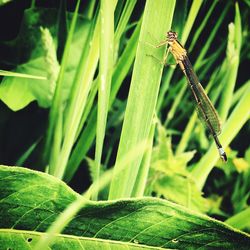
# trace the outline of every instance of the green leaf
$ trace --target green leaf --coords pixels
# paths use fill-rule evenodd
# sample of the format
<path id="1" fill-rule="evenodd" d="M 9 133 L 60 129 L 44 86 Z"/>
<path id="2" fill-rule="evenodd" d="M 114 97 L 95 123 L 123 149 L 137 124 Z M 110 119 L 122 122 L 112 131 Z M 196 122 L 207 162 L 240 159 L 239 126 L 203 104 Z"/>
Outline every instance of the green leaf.
<path id="1" fill-rule="evenodd" d="M 58 71 L 55 66 L 57 62 L 52 62 L 51 59 L 56 53 L 56 48 L 50 45 L 56 45 L 57 43 L 56 33 L 57 11 L 53 9 L 32 8 L 25 11 L 19 34 L 16 39 L 3 44 L 8 52 L 8 56 L 5 58 L 1 58 L 2 61 L 15 67 L 12 71 L 16 73 L 26 74 L 38 76 L 43 76 L 47 78 L 47 80 L 37 80 L 14 77 L 4 77 L 4 78 L 0 86 L 0 99 L 10 108 L 15 111 L 19 110 L 23 108 L 33 101 L 36 100 L 41 107 L 46 108 L 50 107 L 55 87 L 55 82 L 57 77 Z M 80 17 L 78 22 L 76 31 L 74 35 L 74 41 L 71 47 L 69 63 L 66 68 L 65 79 L 63 83 L 63 102 L 67 99 L 76 67 L 78 63 L 80 54 L 79 53 L 83 48 L 89 26 L 89 20 Z M 52 41 L 48 44 L 48 37 L 42 42 L 42 32 L 40 31 L 40 27 L 47 28 L 50 32 Z M 50 79 L 51 71 L 54 71 L 53 79 Z M 68 20 L 72 18 L 72 14 L 68 14 Z"/>
<path id="2" fill-rule="evenodd" d="M 190 178 L 189 178 L 182 176 L 175 175 L 173 176 L 166 176 L 159 178 L 159 179 L 154 185 L 154 192 L 156 192 L 159 197 L 162 196 L 171 201 L 173 201 L 179 204 L 194 210 L 205 212 L 209 211 L 208 210 L 208 205 L 209 205 L 205 198 L 202 197 L 202 193 L 200 192 L 196 186 L 194 181 Z"/>
<path id="3" fill-rule="evenodd" d="M 54 244 L 59 244 L 67 249 L 75 249 L 78 239 L 84 247 L 86 243 L 91 245 L 93 240 L 99 249 L 112 241 L 118 246 L 115 249 L 121 249 L 119 246 L 129 245 L 129 243 L 137 243 L 136 245 L 143 247 L 158 247 L 158 249 L 195 249 L 199 248 L 204 249 L 249 249 L 250 243 L 250 236 L 232 228 L 223 223 L 180 206 L 164 200 L 153 198 L 144 198 L 142 199 L 131 199 L 112 201 L 98 202 L 86 201 L 83 208 L 72 220 L 66 227 L 62 233 L 68 236 L 58 235 L 55 239 Z M 10 247 L 14 244 L 17 249 L 26 249 L 33 240 L 37 241 L 41 234 L 37 232 L 45 232 L 51 224 L 62 212 L 65 208 L 80 196 L 72 190 L 63 182 L 49 175 L 35 171 L 17 167 L 0 166 L 0 228 L 1 226 L 0 236 L 1 242 Z M 71 246 L 72 243 L 72 248 L 66 248 L 66 246 Z M 100 245 L 102 240 L 104 245 Z M 51 249 L 58 249 L 54 247 Z"/>
<path id="4" fill-rule="evenodd" d="M 60 234 L 56 236 L 54 242 L 50 246 L 50 247 L 45 249 L 68 249 L 72 250 L 87 249 L 97 250 L 101 249 L 116 250 L 129 250 L 138 249 L 136 250 L 145 249 L 159 249 L 161 248 L 143 246 L 139 245 L 135 242 L 136 243 L 125 243 L 116 241 L 99 239 L 94 238 L 82 237 L 78 237 Z M 3 249 L 28 250 L 33 249 L 41 238 L 45 233 L 32 232 L 19 230 L 10 230 L 0 229 L 0 244 Z"/>
<path id="5" fill-rule="evenodd" d="M 151 171 L 150 175 L 149 180 L 148 192 L 152 193 L 153 191 L 159 197 L 163 196 L 164 197 L 179 204 L 183 205 L 194 210 L 202 211 L 204 212 L 208 210 L 208 204 L 206 200 L 202 197 L 202 193 L 198 189 L 186 168 L 189 161 L 194 157 L 195 151 L 193 151 L 177 154 L 179 155 L 174 155 L 172 148 L 171 138 L 166 136 L 167 132 L 165 128 L 158 122 L 158 133 L 157 144 L 154 148 L 151 163 Z"/>
<path id="6" fill-rule="evenodd" d="M 27 78 L 11 77 L 4 77 L 1 83 L 0 88 L 0 98 L 8 107 L 14 111 L 17 111 L 24 108 L 32 101 L 37 100 L 40 106 L 45 108 L 49 107 L 52 99 L 54 90 L 53 85 L 47 80 L 38 80 L 36 79 L 32 80 Z M 30 61 L 29 62 L 16 67 L 15 71 L 16 75 L 18 73 L 33 75 L 37 75 L 46 76 L 46 66 L 44 58 L 38 58 Z"/>
<path id="7" fill-rule="evenodd" d="M 152 164 L 154 168 L 165 173 L 165 174 L 169 174 L 169 172 L 172 172 L 178 174 L 189 174 L 186 170 L 187 163 L 192 159 L 196 151 L 192 151 L 174 155 L 172 148 L 171 136 L 167 136 L 167 131 L 158 121 L 158 125 L 157 128 L 158 132 L 157 143 L 155 147 L 154 147 L 152 159 Z M 164 162 L 168 166 L 166 167 L 161 167 L 157 163 L 159 162 Z"/>
<path id="8" fill-rule="evenodd" d="M 228 219 L 227 219 L 226 223 L 229 225 L 234 226 L 236 228 L 243 229 L 247 227 L 249 228 L 250 226 L 250 222 L 248 218 L 250 217 L 250 207 L 247 208 L 241 212 Z"/>

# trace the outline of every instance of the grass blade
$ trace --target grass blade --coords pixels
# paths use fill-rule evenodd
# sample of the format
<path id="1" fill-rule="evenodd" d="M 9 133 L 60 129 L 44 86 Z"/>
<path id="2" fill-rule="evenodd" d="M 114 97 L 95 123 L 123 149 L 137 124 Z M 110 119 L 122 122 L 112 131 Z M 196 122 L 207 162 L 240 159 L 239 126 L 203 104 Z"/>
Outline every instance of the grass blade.
<path id="1" fill-rule="evenodd" d="M 86 43 L 89 46 L 83 51 L 74 81 L 74 84 L 72 88 L 72 92 L 65 117 L 66 119 L 64 129 L 64 139 L 61 151 L 59 155 L 58 160 L 56 163 L 55 174 L 58 178 L 62 178 L 64 174 L 68 161 L 75 139 L 80 122 L 86 103 L 89 92 L 91 86 L 98 61 L 99 57 L 99 41 L 100 31 L 99 18 L 92 23 L 92 26 L 89 32 L 89 36 Z"/>
<path id="2" fill-rule="evenodd" d="M 46 77 L 42 76 L 37 76 L 33 75 L 25 74 L 14 72 L 4 70 L 0 70 L 0 76 L 18 77 L 23 78 L 37 79 L 42 80 L 46 80 Z"/>
<path id="3" fill-rule="evenodd" d="M 130 17 L 136 3 L 136 0 L 129 0 L 131 1 L 126 1 L 124 8 L 124 9 L 118 23 L 117 28 L 115 34 L 114 41 L 115 39 L 115 46 L 117 45 L 122 35 L 126 28 Z"/>
<path id="4" fill-rule="evenodd" d="M 191 45 L 189 47 L 189 52 L 192 51 L 201 33 L 204 29 L 207 23 L 207 22 L 211 15 L 214 9 L 218 2 L 218 0 L 215 0 L 211 5 L 208 12 L 207 13 L 204 18 L 198 29 L 196 30 L 194 35 L 192 39 Z"/>
<path id="5" fill-rule="evenodd" d="M 187 21 L 186 22 L 181 38 L 181 44 L 184 46 L 187 40 L 188 36 L 189 35 L 192 28 L 194 22 L 196 18 L 202 3 L 204 2 L 201 0 L 194 0 L 192 3 L 191 9 L 190 9 Z"/>
<path id="6" fill-rule="evenodd" d="M 49 126 L 47 131 L 44 156 L 44 161 L 47 162 L 47 158 L 50 158 L 49 171 L 50 174 L 54 174 L 56 170 L 55 169 L 56 165 L 55 167 L 56 161 L 55 163 L 54 159 L 57 159 L 57 155 L 49 155 L 50 149 L 51 144 L 53 148 L 54 141 L 57 145 L 61 142 L 62 138 L 54 138 L 53 135 L 55 128 L 62 127 L 62 124 L 57 124 L 63 120 L 59 119 L 58 119 L 60 111 L 61 111 L 62 107 L 62 99 L 61 101 L 62 95 L 62 87 L 65 71 L 66 66 L 69 55 L 70 49 L 70 45 L 72 41 L 75 28 L 77 19 L 78 12 L 80 4 L 80 0 L 78 0 L 72 20 L 71 24 L 63 55 L 60 69 L 59 74 L 57 80 L 56 87 L 52 104 L 50 111 L 49 118 Z"/>
<path id="7" fill-rule="evenodd" d="M 155 122 L 153 121 L 148 138 L 149 144 L 148 150 L 145 150 L 140 168 L 138 173 L 138 177 L 132 194 L 133 197 L 143 197 L 145 189 L 147 182 L 148 175 L 150 167 L 152 151 L 153 149 L 153 145 L 155 130 L 156 124 L 156 120 Z"/>
<path id="8" fill-rule="evenodd" d="M 65 180 L 68 181 L 72 178 L 77 169 L 84 158 L 89 149 L 92 144 L 95 137 L 96 126 L 97 108 L 95 107 L 92 111 L 88 119 L 87 126 L 81 134 L 76 146 L 73 151 L 71 157 L 69 161 L 68 168 L 66 169 Z M 130 68 L 134 60 L 136 50 L 138 41 L 141 22 L 139 22 L 125 49 L 123 53 L 120 57 L 118 62 L 115 67 L 112 78 L 111 90 L 110 99 L 110 107 L 114 101 L 118 91 Z"/>
<path id="9" fill-rule="evenodd" d="M 246 227 L 250 225 L 249 219 L 250 217 L 250 207 L 249 207 L 244 210 L 233 216 L 226 220 L 225 223 L 226 223 L 231 226 L 238 229 L 244 229 L 244 227 Z"/>
<path id="10" fill-rule="evenodd" d="M 146 4 L 139 41 L 141 41 L 138 46 L 129 94 L 122 131 L 113 177 L 110 188 L 109 199 L 114 199 L 124 197 L 130 197 L 135 183 L 143 155 L 138 156 L 134 161 L 127 165 L 127 168 L 123 171 L 119 171 L 118 164 L 120 159 L 124 157 L 130 148 L 134 148 L 139 143 L 146 140 L 148 137 L 152 121 L 158 94 L 162 70 L 163 68 L 161 64 L 150 55 L 163 59 L 164 49 L 159 49 L 157 50 L 148 45 L 152 40 L 153 37 L 160 41 L 165 33 L 170 29 L 175 5 L 175 1 L 152 0 L 148 0 Z M 134 129 L 130 129 L 132 125 Z"/>
<path id="11" fill-rule="evenodd" d="M 232 102 L 234 88 L 236 83 L 236 79 L 238 71 L 240 58 L 241 40 L 242 35 L 241 24 L 241 19 L 238 5 L 236 2 L 235 11 L 235 20 L 234 24 L 229 24 L 229 38 L 227 52 L 227 61 L 228 67 L 227 82 L 227 86 L 222 93 L 222 99 L 220 103 L 219 109 L 219 113 L 222 121 L 223 123 L 226 119 Z"/>
<path id="12" fill-rule="evenodd" d="M 114 33 L 114 12 L 117 1 L 103 0 L 101 1 L 100 18 L 100 30 L 102 35 L 100 37 L 100 72 L 98 94 L 98 105 L 97 122 L 96 139 L 95 158 L 95 162 L 94 179 L 98 184 L 99 180 L 100 170 L 102 151 L 105 134 L 106 124 L 109 105 L 109 101 L 111 81 L 112 76 L 113 62 Z M 96 200 L 98 199 L 98 193 L 96 193 L 93 198 Z"/>

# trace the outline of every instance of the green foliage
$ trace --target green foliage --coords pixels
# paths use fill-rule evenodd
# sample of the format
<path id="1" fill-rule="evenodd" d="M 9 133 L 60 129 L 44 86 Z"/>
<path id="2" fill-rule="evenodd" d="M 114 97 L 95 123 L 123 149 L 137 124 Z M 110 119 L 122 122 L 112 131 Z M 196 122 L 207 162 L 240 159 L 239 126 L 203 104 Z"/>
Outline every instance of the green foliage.
<path id="1" fill-rule="evenodd" d="M 222 178 L 218 178 L 215 182 L 216 189 L 221 190 L 226 188 L 231 185 L 232 186 L 225 194 L 231 204 L 232 210 L 233 210 L 232 215 L 236 215 L 242 211 L 243 211 L 249 207 L 248 202 L 250 195 L 250 185 L 249 181 L 250 175 L 250 162 L 248 156 L 249 150 L 245 153 L 245 157 L 237 157 L 237 151 L 230 152 L 231 158 L 228 162 L 227 166 L 221 165 L 223 164 L 218 164 L 219 169 L 223 171 Z"/>
<path id="2" fill-rule="evenodd" d="M 203 198 L 201 193 L 196 186 L 195 182 L 192 178 L 190 174 L 187 170 L 187 165 L 189 161 L 194 157 L 195 151 L 185 152 L 178 155 L 174 155 L 172 148 L 171 137 L 166 135 L 167 131 L 165 129 L 162 125 L 158 123 L 158 130 L 157 144 L 153 149 L 151 163 L 151 171 L 148 178 L 148 187 L 147 193 L 151 194 L 153 191 L 159 197 L 163 196 L 165 198 L 172 201 L 190 208 L 194 210 L 202 211 L 204 212 L 208 210 L 208 206 L 207 201 Z"/>
<path id="3" fill-rule="evenodd" d="M 136 243 L 126 243 L 109 240 L 100 239 L 87 237 L 82 237 L 78 236 L 78 237 L 61 234 L 56 236 L 55 235 L 55 239 L 52 245 L 48 248 L 43 249 L 69 249 L 73 250 L 84 249 L 91 249 L 95 250 L 102 249 L 117 250 L 117 249 L 121 250 L 126 249 L 132 250 L 155 249 L 161 249 L 155 247 L 141 246 Z M 30 232 L 19 230 L 0 230 L 0 240 L 1 246 L 7 249 L 12 249 L 14 248 L 19 250 L 34 249 L 33 247 L 37 244 L 41 238 L 45 236 L 45 233 Z M 10 237 L 12 240 L 8 240 Z"/>
<path id="4" fill-rule="evenodd" d="M 141 1 L 108 0 L 90 1 L 85 5 L 78 0 L 73 14 L 66 11 L 70 1 L 61 1 L 59 9 L 42 8 L 33 0 L 30 8 L 25 10 L 18 35 L 10 41 L 0 41 L 0 65 L 1 69 L 0 97 L 1 101 L 0 116 L 0 162 L 27 166 L 45 171 L 48 175 L 16 167 L 0 167 L 0 214 L 1 220 L 0 245 L 8 249 L 60 249 L 106 249 L 198 249 L 249 249 L 250 241 L 248 235 L 226 225 L 250 232 L 249 218 L 250 178 L 250 147 L 245 141 L 249 132 L 250 81 L 243 65 L 249 65 L 250 54 L 249 37 L 249 1 L 219 1 L 145 0 L 145 7 Z M 178 38 L 187 51 L 199 79 L 218 112 L 222 122 L 222 132 L 219 138 L 228 155 L 228 164 L 220 163 L 216 147 L 209 139 L 195 112 L 183 73 L 178 66 L 163 68 L 162 62 L 167 48 L 156 48 L 170 29 L 178 32 Z M 76 177 L 81 179 L 78 189 L 90 182 L 90 186 L 82 196 L 72 191 L 61 179 L 70 184 Z M 35 113 L 45 112 L 48 116 L 39 120 L 42 129 L 32 125 L 38 122 L 29 118 L 35 108 Z M 82 168 L 88 168 L 91 178 L 77 176 Z M 227 223 L 223 223 L 199 213 L 216 216 Z M 6 1 L 0 1 L 0 9 L 7 7 Z M 173 58 L 168 58 L 166 62 L 171 63 Z M 23 139 L 19 139 L 20 134 L 24 134 Z M 18 147 L 17 153 L 12 147 Z M 109 199 L 104 202 L 97 199 Z"/>
<path id="5" fill-rule="evenodd" d="M 208 247 L 215 249 L 226 249 L 231 248 L 248 249 L 250 242 L 250 237 L 220 222 L 167 201 L 154 198 L 133 199 L 113 201 L 95 202 L 87 200 L 76 193 L 61 181 L 49 175 L 21 168 L 1 166 L 0 171 L 1 184 L 0 188 L 1 198 L 1 206 L 0 221 L 1 225 L 0 236 L 1 247 L 12 249 L 16 244 L 24 249 L 47 249 L 36 245 L 41 243 L 40 239 L 46 239 L 46 234 L 43 234 L 60 213 L 71 203 L 82 199 L 82 209 L 75 215 L 73 209 L 63 216 L 69 223 L 60 234 L 56 236 L 50 246 L 52 249 L 61 248 L 77 249 L 80 245 L 96 249 L 111 246 L 115 249 L 121 249 L 125 246 L 129 249 L 137 248 L 162 249 L 193 249 L 199 247 L 204 248 Z"/>
<path id="6" fill-rule="evenodd" d="M 50 107 L 54 93 L 58 69 L 57 61 L 50 58 L 54 58 L 56 53 L 55 48 L 52 46 L 57 43 L 56 32 L 56 23 L 57 11 L 50 9 L 43 9 L 37 8 L 35 9 L 29 9 L 25 11 L 23 20 L 18 37 L 12 41 L 4 43 L 7 47 L 6 49 L 14 51 L 17 55 L 21 55 L 22 61 L 20 62 L 21 58 L 8 58 L 8 63 L 17 66 L 12 70 L 16 73 L 19 73 L 29 75 L 44 76 L 46 80 L 33 79 L 13 77 L 4 77 L 0 86 L 0 99 L 13 110 L 16 111 L 21 109 L 28 105 L 32 101 L 36 100 L 41 107 Z M 74 41 L 71 47 L 69 62 L 65 71 L 65 76 L 63 84 L 63 102 L 67 100 L 72 83 L 72 79 L 76 71 L 76 66 L 79 61 L 79 53 L 77 52 L 83 50 L 83 42 L 86 38 L 89 22 L 81 16 L 78 20 L 77 31 L 74 35 Z M 41 31 L 41 27 L 46 27 L 47 31 L 46 35 Z M 69 15 L 69 20 L 71 20 L 72 15 Z"/>

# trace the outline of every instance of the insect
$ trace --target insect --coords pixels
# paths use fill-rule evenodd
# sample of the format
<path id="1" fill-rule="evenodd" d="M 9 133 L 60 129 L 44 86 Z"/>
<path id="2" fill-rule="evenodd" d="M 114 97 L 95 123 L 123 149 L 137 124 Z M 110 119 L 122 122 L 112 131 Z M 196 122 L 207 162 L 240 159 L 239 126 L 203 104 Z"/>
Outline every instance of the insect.
<path id="1" fill-rule="evenodd" d="M 191 63 L 187 55 L 187 52 L 177 39 L 177 33 L 173 31 L 169 31 L 167 34 L 166 39 L 161 42 L 157 47 L 158 48 L 167 44 L 169 45 L 167 52 L 164 58 L 164 65 L 170 51 L 173 56 L 176 62 L 180 67 L 184 74 L 187 80 L 197 106 L 197 111 L 201 120 L 205 125 L 212 136 L 218 149 L 219 154 L 222 160 L 225 162 L 227 161 L 227 157 L 225 152 L 217 136 L 221 133 L 221 127 L 218 115 L 214 107 L 202 86 L 199 81 L 197 76 L 194 71 Z"/>

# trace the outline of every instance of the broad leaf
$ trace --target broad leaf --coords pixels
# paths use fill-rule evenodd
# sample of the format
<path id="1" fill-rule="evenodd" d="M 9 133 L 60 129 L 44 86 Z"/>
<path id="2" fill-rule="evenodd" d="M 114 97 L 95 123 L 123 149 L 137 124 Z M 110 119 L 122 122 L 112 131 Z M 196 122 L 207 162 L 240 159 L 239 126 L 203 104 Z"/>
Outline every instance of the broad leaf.
<path id="1" fill-rule="evenodd" d="M 143 246 L 136 243 L 138 242 L 126 243 L 116 241 L 99 239 L 95 238 L 79 237 L 61 234 L 56 236 L 54 241 L 52 245 L 51 245 L 49 249 L 64 249 L 75 250 L 84 249 L 89 250 L 87 249 L 96 250 L 104 249 L 111 250 L 131 250 L 136 249 L 134 250 L 152 249 L 152 250 L 161 248 Z M 20 230 L 10 230 L 0 229 L 0 245 L 3 249 L 7 249 L 9 250 L 13 249 L 18 250 L 29 250 L 34 248 L 40 239 L 45 233 L 31 232 L 24 231 Z"/>
<path id="2" fill-rule="evenodd" d="M 66 237 L 60 244 L 66 248 L 66 244 L 70 244 L 71 241 L 70 236 L 76 236 L 75 238 L 85 241 L 82 237 L 94 239 L 113 241 L 117 243 L 124 244 L 133 242 L 144 246 L 177 249 L 249 249 L 250 245 L 250 240 L 249 236 L 209 217 L 196 213 L 183 207 L 164 200 L 153 198 L 145 198 L 141 199 L 133 199 L 99 202 L 94 202 L 88 201 L 83 209 L 78 214 L 67 226 L 62 233 L 69 235 L 69 241 Z M 44 232 L 64 209 L 79 196 L 64 183 L 57 179 L 46 174 L 18 167 L 14 167 L 0 166 L 0 226 L 3 230 L 0 233 L 1 240 L 6 244 L 13 244 L 15 237 L 11 238 L 13 234 L 17 233 L 20 246 L 26 242 L 28 237 L 22 237 L 21 234 L 34 234 L 34 231 L 39 232 Z M 24 230 L 29 232 L 17 232 L 12 230 Z"/>
<path id="3" fill-rule="evenodd" d="M 58 70 L 57 61 L 51 63 L 51 57 L 56 54 L 56 47 L 50 45 L 49 41 L 43 40 L 42 36 L 41 27 L 48 29 L 53 39 L 52 43 L 57 44 L 57 11 L 53 9 L 32 8 L 25 11 L 19 34 L 15 40 L 1 44 L 8 53 L 2 57 L 2 61 L 8 65 L 12 65 L 15 67 L 11 70 L 18 73 L 28 74 L 47 77 L 47 80 L 27 79 L 15 77 L 5 77 L 0 85 L 0 99 L 10 108 L 15 111 L 23 108 L 36 99 L 40 106 L 45 108 L 50 107 L 52 98 L 53 97 Z M 64 102 L 67 99 L 77 65 L 82 51 L 85 45 L 86 37 L 88 32 L 90 21 L 84 18 L 79 16 L 77 25 L 70 51 L 69 61 L 66 68 L 65 77 L 63 84 L 63 92 Z M 68 13 L 67 18 L 71 20 L 72 15 Z M 52 70 L 54 74 L 52 80 L 50 76 Z"/>

